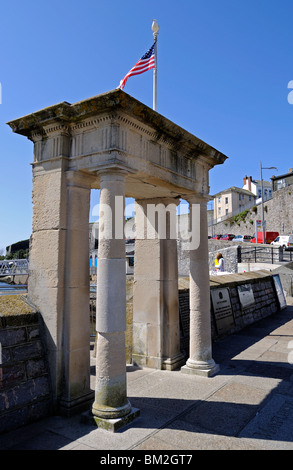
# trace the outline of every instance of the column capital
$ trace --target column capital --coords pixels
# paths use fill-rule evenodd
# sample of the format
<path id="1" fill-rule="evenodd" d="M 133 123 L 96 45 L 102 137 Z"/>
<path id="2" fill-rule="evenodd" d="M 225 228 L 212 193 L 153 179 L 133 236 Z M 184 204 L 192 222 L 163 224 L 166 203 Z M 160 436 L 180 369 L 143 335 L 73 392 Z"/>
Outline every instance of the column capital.
<path id="1" fill-rule="evenodd" d="M 95 173 L 98 177 L 102 177 L 108 175 L 113 175 L 113 174 L 117 175 L 126 176 L 130 173 L 136 173 L 133 169 L 122 163 L 115 163 L 111 164 L 101 165 L 95 172 Z"/>
<path id="2" fill-rule="evenodd" d="M 97 178 L 93 175 L 86 173 L 82 171 L 70 170 L 71 171 L 66 171 L 65 175 L 66 175 L 67 186 L 76 187 L 87 189 L 91 187 L 95 182 Z"/>
<path id="3" fill-rule="evenodd" d="M 158 197 L 143 199 L 135 199 L 135 200 L 139 205 L 156 204 L 154 205 L 161 204 L 167 206 L 170 204 L 175 204 L 177 207 L 180 203 L 180 197 L 176 196 L 172 197 L 173 196 L 169 196 L 165 197 Z"/>
<path id="4" fill-rule="evenodd" d="M 182 196 L 182 198 L 188 202 L 190 204 L 194 204 L 207 203 L 212 199 L 213 199 L 211 195 L 209 194 L 201 193 L 197 193 L 195 194 L 190 194 Z"/>

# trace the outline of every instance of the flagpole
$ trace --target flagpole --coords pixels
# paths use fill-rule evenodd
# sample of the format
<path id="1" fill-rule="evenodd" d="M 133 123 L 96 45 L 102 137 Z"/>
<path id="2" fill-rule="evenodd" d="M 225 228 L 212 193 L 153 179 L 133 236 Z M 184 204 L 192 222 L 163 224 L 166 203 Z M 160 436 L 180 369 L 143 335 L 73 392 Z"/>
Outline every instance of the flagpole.
<path id="1" fill-rule="evenodd" d="M 153 20 L 152 27 L 153 35 L 155 43 L 154 53 L 155 57 L 155 65 L 153 73 L 153 110 L 157 111 L 157 39 L 158 35 L 159 27 L 156 20 Z"/>

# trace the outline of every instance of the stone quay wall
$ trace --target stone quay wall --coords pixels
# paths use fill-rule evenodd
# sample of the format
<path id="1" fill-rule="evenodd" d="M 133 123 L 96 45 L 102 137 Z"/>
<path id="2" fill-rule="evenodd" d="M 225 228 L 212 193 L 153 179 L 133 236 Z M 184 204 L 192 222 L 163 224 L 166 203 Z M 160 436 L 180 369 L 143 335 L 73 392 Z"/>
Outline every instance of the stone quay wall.
<path id="1" fill-rule="evenodd" d="M 227 288 L 229 292 L 231 307 L 230 323 L 224 331 L 219 332 L 217 319 L 213 311 L 213 306 L 211 300 L 211 328 L 212 340 L 216 341 L 225 336 L 233 334 L 254 323 L 261 319 L 276 313 L 280 310 L 280 306 L 272 275 L 264 272 L 257 271 L 250 273 L 244 273 L 232 275 L 225 275 L 211 276 L 210 281 L 211 294 L 213 289 L 222 289 Z M 181 289 L 179 292 L 179 297 L 181 332 L 181 348 L 186 357 L 188 357 L 189 347 L 189 289 Z M 254 303 L 244 308 L 241 303 L 237 287 L 241 285 L 251 286 L 254 298 Z"/>
<path id="2" fill-rule="evenodd" d="M 272 275 L 259 275 L 259 271 L 252 273 L 246 273 L 240 274 L 236 277 L 243 277 L 243 280 L 233 279 L 229 281 L 224 280 L 219 287 L 227 287 L 229 290 L 233 315 L 235 323 L 236 324 L 223 335 L 232 334 L 241 330 L 247 326 L 278 312 L 280 307 Z M 243 307 L 241 304 L 237 287 L 242 285 L 246 285 L 251 286 L 255 302 L 251 306 Z M 221 337 L 217 332 L 215 316 L 211 313 L 212 325 L 212 335 L 213 339 L 217 339 Z M 211 290 L 218 288 L 220 285 L 211 285 Z"/>
<path id="3" fill-rule="evenodd" d="M 45 417 L 51 413 L 51 397 L 48 370 L 42 339 L 39 313 L 31 310 L 29 306 L 20 300 L 18 295 L 13 296 L 1 296 L 0 301 L 0 433 L 6 432 Z"/>
<path id="4" fill-rule="evenodd" d="M 285 235 L 293 233 L 293 187 L 289 186 L 281 189 L 273 193 L 273 198 L 264 202 L 264 215 L 266 223 L 266 231 L 277 231 L 281 235 Z M 244 220 L 230 218 L 208 227 L 208 235 L 231 233 L 238 235 L 253 235 L 255 231 L 255 220 L 261 220 L 261 204 L 258 204 L 256 212 L 251 208 L 248 212 Z"/>

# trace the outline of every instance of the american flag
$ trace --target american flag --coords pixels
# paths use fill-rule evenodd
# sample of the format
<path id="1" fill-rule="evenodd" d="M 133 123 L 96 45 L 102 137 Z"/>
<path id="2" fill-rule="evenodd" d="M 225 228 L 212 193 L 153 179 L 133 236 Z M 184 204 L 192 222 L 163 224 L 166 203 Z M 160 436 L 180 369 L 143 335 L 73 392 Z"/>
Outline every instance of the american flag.
<path id="1" fill-rule="evenodd" d="M 127 74 L 120 82 L 119 86 L 117 87 L 122 90 L 123 90 L 124 87 L 129 77 L 143 73 L 150 69 L 155 68 L 155 42 L 152 46 L 141 58 Z"/>

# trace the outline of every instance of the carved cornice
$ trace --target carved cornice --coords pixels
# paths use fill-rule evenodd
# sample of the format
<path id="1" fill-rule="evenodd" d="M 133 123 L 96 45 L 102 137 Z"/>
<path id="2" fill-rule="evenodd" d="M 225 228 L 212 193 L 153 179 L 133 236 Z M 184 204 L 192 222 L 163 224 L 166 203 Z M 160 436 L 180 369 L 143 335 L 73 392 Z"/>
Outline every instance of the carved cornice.
<path id="1" fill-rule="evenodd" d="M 63 132 L 70 128 L 72 133 L 89 126 L 100 126 L 102 122 L 120 122 L 148 136 L 150 140 L 167 145 L 175 151 L 179 150 L 189 158 L 193 159 L 200 156 L 211 166 L 224 163 L 227 157 L 196 137 L 121 90 L 117 89 L 74 104 L 63 102 L 44 109 L 8 123 L 14 132 L 24 135 L 31 139 L 36 138 L 40 135 L 46 136 L 52 132 Z"/>
<path id="2" fill-rule="evenodd" d="M 89 128 L 102 128 L 103 124 L 114 125 L 118 125 L 125 124 L 126 127 L 136 130 L 146 135 L 152 139 L 156 139 L 157 133 L 153 130 L 129 118 L 124 115 L 116 113 L 118 114 L 106 114 L 100 117 L 96 117 L 91 119 L 87 119 L 83 121 L 76 124 L 72 124 L 70 126 L 72 134 L 76 133 L 80 130 L 83 130 Z"/>

